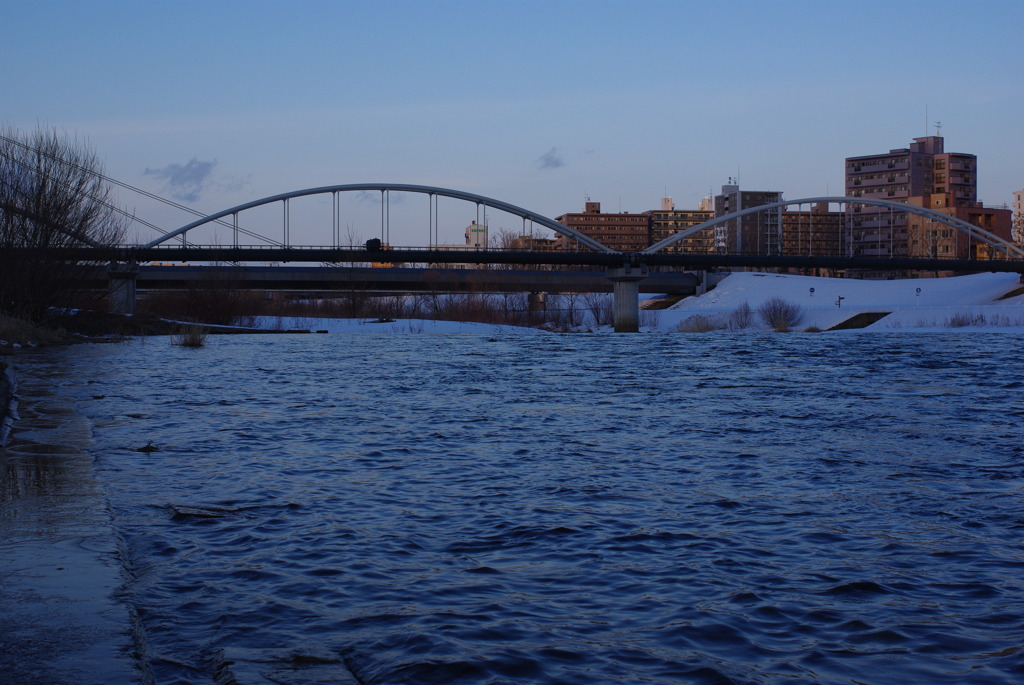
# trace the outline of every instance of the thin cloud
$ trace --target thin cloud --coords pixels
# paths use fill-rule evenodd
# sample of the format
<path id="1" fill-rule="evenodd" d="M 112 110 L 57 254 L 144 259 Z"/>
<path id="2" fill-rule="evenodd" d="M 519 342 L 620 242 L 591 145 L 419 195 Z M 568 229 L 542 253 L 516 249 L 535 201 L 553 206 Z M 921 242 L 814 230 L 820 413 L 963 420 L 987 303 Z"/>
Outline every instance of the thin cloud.
<path id="1" fill-rule="evenodd" d="M 203 161 L 193 157 L 185 165 L 173 163 L 161 168 L 146 168 L 144 173 L 164 181 L 165 187 L 170 193 L 172 198 L 179 201 L 194 202 L 198 201 L 203 193 L 211 188 L 211 174 L 218 161 Z"/>
<path id="2" fill-rule="evenodd" d="M 564 158 L 559 152 L 556 147 L 552 147 L 551 149 L 539 157 L 536 161 L 537 167 L 542 170 L 547 169 L 555 169 L 565 166 L 565 162 Z"/>

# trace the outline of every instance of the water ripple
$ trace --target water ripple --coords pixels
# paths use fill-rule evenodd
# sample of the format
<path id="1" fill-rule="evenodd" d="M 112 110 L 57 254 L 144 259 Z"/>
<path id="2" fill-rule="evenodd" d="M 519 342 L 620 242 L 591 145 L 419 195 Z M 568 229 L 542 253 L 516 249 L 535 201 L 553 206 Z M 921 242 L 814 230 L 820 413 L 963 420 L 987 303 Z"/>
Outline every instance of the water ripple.
<path id="1" fill-rule="evenodd" d="M 493 340 L 476 336 L 224 336 L 196 354 L 140 343 L 48 352 L 54 378 L 94 422 L 96 460 L 122 535 L 131 580 L 125 592 L 146 631 L 151 667 L 159 683 L 189 682 L 616 683 L 1015 683 L 1024 678 L 1024 555 L 1020 548 L 1024 461 L 1020 382 L 999 372 L 1015 368 L 1022 338 L 1008 335 L 891 335 L 714 336 L 699 341 L 686 336 L 514 336 Z"/>

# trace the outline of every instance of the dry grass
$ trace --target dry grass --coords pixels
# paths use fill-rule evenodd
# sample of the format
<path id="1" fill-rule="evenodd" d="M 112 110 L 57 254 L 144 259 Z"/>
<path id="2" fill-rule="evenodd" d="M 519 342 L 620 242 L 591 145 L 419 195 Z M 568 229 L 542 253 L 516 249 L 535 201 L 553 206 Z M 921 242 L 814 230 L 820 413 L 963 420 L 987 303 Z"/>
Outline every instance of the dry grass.
<path id="1" fill-rule="evenodd" d="M 709 332 L 722 329 L 724 327 L 713 317 L 701 314 L 695 314 L 679 322 L 676 328 L 677 332 L 698 333 Z"/>
<path id="2" fill-rule="evenodd" d="M 172 344 L 183 347 L 200 348 L 205 346 L 208 332 L 204 327 L 196 325 L 188 325 L 182 327 L 180 331 L 172 337 Z"/>
<path id="3" fill-rule="evenodd" d="M 952 315 L 946 320 L 945 325 L 951 328 L 956 328 L 972 326 L 982 326 L 986 324 L 986 317 L 981 314 L 974 314 L 967 312 L 959 312 Z"/>
<path id="4" fill-rule="evenodd" d="M 1011 327 L 1024 325 L 1024 319 L 1018 318 L 1012 318 L 1004 314 L 991 314 L 987 315 L 982 313 L 959 312 L 953 314 L 945 320 L 944 325 L 950 328 L 957 328 L 975 326 L 982 327 L 986 326 L 993 327 Z"/>
<path id="5" fill-rule="evenodd" d="M 65 343 L 69 340 L 67 334 L 62 330 L 41 326 L 22 319 L 0 314 L 0 340 L 9 345 L 17 344 L 22 345 L 48 345 Z"/>

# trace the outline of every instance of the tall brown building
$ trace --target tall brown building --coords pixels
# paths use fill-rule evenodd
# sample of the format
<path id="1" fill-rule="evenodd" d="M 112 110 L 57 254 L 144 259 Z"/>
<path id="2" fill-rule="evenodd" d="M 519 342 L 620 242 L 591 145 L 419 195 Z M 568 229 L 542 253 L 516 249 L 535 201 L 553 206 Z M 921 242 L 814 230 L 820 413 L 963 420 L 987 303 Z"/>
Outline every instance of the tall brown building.
<path id="1" fill-rule="evenodd" d="M 714 212 L 709 207 L 693 210 L 676 209 L 670 198 L 664 198 L 660 209 L 644 212 L 650 219 L 651 244 L 657 243 L 682 231 L 708 221 L 714 217 Z M 688 237 L 662 250 L 667 253 L 710 254 L 714 252 L 714 228 L 708 228 Z"/>
<path id="2" fill-rule="evenodd" d="M 987 244 L 945 224 L 921 216 L 907 215 L 908 254 L 913 257 L 936 258 L 984 259 L 991 258 L 992 254 Z M 1012 212 L 1008 209 L 986 208 L 981 202 L 957 203 L 952 193 L 934 193 L 929 196 L 910 198 L 909 204 L 921 206 L 949 215 L 978 227 L 1009 241 L 1012 236 Z"/>
<path id="3" fill-rule="evenodd" d="M 715 227 L 715 248 L 718 253 L 735 254 L 774 255 L 780 254 L 782 247 L 782 209 L 777 207 L 734 219 Z M 735 212 L 781 201 L 782 193 L 773 191 L 741 191 L 738 185 L 731 183 L 723 186 L 721 194 L 715 196 L 715 216 L 718 217 Z"/>
<path id="4" fill-rule="evenodd" d="M 651 244 L 650 237 L 649 217 L 645 214 L 615 213 L 610 214 L 602 213 L 600 203 L 587 201 L 583 213 L 569 213 L 554 218 L 560 223 L 598 241 L 609 248 L 627 253 L 640 251 Z M 589 248 L 566 236 L 558 236 L 559 249 L 577 251 L 589 251 Z"/>
<path id="5" fill-rule="evenodd" d="M 907 148 L 895 149 L 883 154 L 846 158 L 846 196 L 895 201 L 928 208 L 955 216 L 1004 237 L 1009 238 L 1009 210 L 985 208 L 977 199 L 977 158 L 973 154 L 944 152 L 944 138 L 938 135 L 918 138 Z M 908 256 L 912 257 L 984 255 L 987 251 L 956 230 L 907 213 L 885 208 L 852 205 L 847 207 L 848 233 L 847 251 L 854 256 Z"/>
<path id="6" fill-rule="evenodd" d="M 1011 234 L 1014 242 L 1019 246 L 1024 247 L 1024 190 L 1013 192 L 1012 219 L 1012 229 Z"/>
<path id="7" fill-rule="evenodd" d="M 800 208 L 783 212 L 783 254 L 795 256 L 833 256 L 843 254 L 843 233 L 844 213 L 839 211 L 831 211 L 827 203 L 815 203 L 807 211 Z"/>

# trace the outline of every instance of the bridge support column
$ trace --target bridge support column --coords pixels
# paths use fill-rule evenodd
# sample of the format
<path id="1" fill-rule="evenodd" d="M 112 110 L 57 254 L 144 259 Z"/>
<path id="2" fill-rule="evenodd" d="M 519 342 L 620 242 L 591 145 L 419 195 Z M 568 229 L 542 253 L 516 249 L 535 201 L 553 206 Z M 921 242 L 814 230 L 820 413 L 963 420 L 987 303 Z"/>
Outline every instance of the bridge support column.
<path id="1" fill-rule="evenodd" d="M 109 303 L 109 309 L 111 313 L 134 315 L 136 307 L 136 281 L 139 271 L 138 265 L 133 263 L 111 263 L 108 268 L 108 276 L 110 288 Z"/>
<path id="2" fill-rule="evenodd" d="M 528 317 L 532 325 L 543 321 L 547 310 L 547 292 L 530 292 L 528 295 Z"/>
<path id="3" fill-rule="evenodd" d="M 613 327 L 615 332 L 639 332 L 639 282 L 648 276 L 649 272 L 646 266 L 627 266 L 609 269 L 606 273 L 607 278 L 613 282 Z"/>

